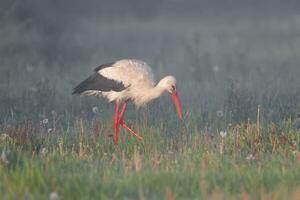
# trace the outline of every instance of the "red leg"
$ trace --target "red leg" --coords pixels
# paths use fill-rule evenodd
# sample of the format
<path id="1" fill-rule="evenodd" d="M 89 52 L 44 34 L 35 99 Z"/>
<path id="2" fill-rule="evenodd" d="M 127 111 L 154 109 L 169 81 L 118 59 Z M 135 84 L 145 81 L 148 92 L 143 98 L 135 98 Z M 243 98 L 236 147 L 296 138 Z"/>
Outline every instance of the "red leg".
<path id="1" fill-rule="evenodd" d="M 120 125 L 124 126 L 122 127 L 126 129 L 132 134 L 139 139 L 143 141 L 144 141 L 142 137 L 130 128 L 122 121 L 124 120 L 122 120 L 118 123 L 120 123 Z"/>
<path id="2" fill-rule="evenodd" d="M 124 115 L 126 107 L 126 101 L 124 101 L 121 112 L 119 113 L 120 101 L 117 101 L 115 114 L 113 118 L 114 120 L 114 140 L 115 144 L 118 144 L 118 126 L 121 125 L 122 125 L 122 127 L 126 129 L 132 134 L 136 137 L 141 140 L 143 140 L 143 138 L 138 134 L 126 125 L 123 120 Z"/>
<path id="3" fill-rule="evenodd" d="M 120 101 L 117 101 L 116 107 L 115 114 L 113 118 L 114 122 L 114 140 L 115 144 L 118 144 L 118 127 L 119 123 L 118 114 L 120 105 Z"/>
<path id="4" fill-rule="evenodd" d="M 118 119 L 118 123 L 121 123 L 119 122 L 123 120 L 124 113 L 126 108 L 126 101 L 124 101 L 121 112 Z"/>

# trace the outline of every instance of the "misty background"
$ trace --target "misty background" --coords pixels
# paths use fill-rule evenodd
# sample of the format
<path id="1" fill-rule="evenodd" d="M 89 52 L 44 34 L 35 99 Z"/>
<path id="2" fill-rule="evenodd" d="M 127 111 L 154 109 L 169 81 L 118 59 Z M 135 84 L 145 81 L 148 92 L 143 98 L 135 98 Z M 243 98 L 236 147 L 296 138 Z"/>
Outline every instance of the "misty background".
<path id="1" fill-rule="evenodd" d="M 181 100 L 187 116 L 193 115 L 204 123 L 215 117 L 226 117 L 226 122 L 237 122 L 249 119 L 255 120 L 257 106 L 261 104 L 265 120 L 275 121 L 300 117 L 300 2 L 295 0 L 286 1 L 278 0 L 253 0 L 249 1 L 233 0 L 221 1 L 209 0 L 124 0 L 120 1 L 98 0 L 85 1 L 73 0 L 47 0 L 43 1 L 25 0 L 0 1 L 0 122 L 11 122 L 40 119 L 54 114 L 74 117 L 83 116 L 88 118 L 95 117 L 94 107 L 98 106 L 100 110 L 96 117 L 110 120 L 112 108 L 105 100 L 91 97 L 71 96 L 72 88 L 92 73 L 97 66 L 124 58 L 136 58 L 146 61 L 152 68 L 157 80 L 168 74 L 176 76 Z M 152 104 L 153 109 L 145 110 L 156 115 L 159 110 L 162 116 L 174 111 L 168 96 L 165 96 Z"/>

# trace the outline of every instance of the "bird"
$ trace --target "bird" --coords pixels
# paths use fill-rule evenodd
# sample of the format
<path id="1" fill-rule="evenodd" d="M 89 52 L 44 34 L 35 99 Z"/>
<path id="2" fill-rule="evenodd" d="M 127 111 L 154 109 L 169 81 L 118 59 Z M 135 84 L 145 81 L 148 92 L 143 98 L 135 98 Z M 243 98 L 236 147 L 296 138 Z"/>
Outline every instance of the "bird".
<path id="1" fill-rule="evenodd" d="M 114 136 L 114 143 L 118 145 L 118 131 L 120 125 L 140 140 L 144 141 L 142 137 L 131 128 L 126 125 L 123 119 L 128 100 L 132 102 L 139 108 L 156 99 L 165 92 L 169 93 L 174 104 L 180 120 L 183 118 L 182 114 L 181 105 L 178 97 L 175 77 L 170 75 L 163 77 L 156 85 L 152 70 L 146 62 L 136 59 L 122 59 L 117 61 L 106 64 L 102 64 L 94 69 L 94 73 L 76 86 L 73 90 L 72 94 L 76 94 L 82 96 L 93 96 L 104 97 L 110 102 L 115 102 L 116 106 L 113 118 Z M 123 103 L 122 108 L 120 109 L 122 101 Z"/>

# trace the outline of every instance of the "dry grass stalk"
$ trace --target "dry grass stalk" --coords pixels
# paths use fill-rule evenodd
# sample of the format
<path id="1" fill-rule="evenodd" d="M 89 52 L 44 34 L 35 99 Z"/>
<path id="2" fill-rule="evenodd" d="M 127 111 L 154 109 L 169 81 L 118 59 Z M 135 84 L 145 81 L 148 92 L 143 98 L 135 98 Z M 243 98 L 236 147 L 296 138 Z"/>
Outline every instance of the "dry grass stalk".
<path id="1" fill-rule="evenodd" d="M 60 138 L 59 141 L 59 149 L 60 155 L 63 155 L 64 153 L 64 142 L 63 138 Z"/>
<path id="2" fill-rule="evenodd" d="M 201 199 L 206 200 L 208 199 L 207 189 L 207 185 L 204 178 L 202 176 L 199 181 L 199 189 L 201 193 Z"/>
<path id="3" fill-rule="evenodd" d="M 272 153 L 274 153 L 276 148 L 276 143 L 275 138 L 277 130 L 276 125 L 273 123 L 272 122 L 270 133 L 270 141 L 272 148 Z"/>
<path id="4" fill-rule="evenodd" d="M 248 118 L 247 123 L 247 125 L 246 132 L 248 136 L 251 130 L 251 128 L 250 119 Z"/>
<path id="5" fill-rule="evenodd" d="M 139 187 L 138 191 L 139 195 L 139 200 L 145 200 L 146 199 L 144 193 L 143 188 L 140 184 Z"/>
<path id="6" fill-rule="evenodd" d="M 35 158 L 37 149 L 35 145 L 34 148 L 32 150 L 31 159 L 34 159 Z"/>
<path id="7" fill-rule="evenodd" d="M 98 124 L 96 124 L 94 130 L 94 135 L 96 140 L 98 140 L 98 139 L 100 135 L 100 128 Z"/>
<path id="8" fill-rule="evenodd" d="M 141 171 L 142 167 L 142 159 L 141 161 L 140 155 L 137 149 L 135 147 L 134 151 L 133 158 L 135 169 L 137 173 Z"/>
<path id="9" fill-rule="evenodd" d="M 260 105 L 258 105 L 257 112 L 257 120 L 256 124 L 257 130 L 257 138 L 259 144 L 261 142 L 261 138 L 260 123 Z"/>
<path id="10" fill-rule="evenodd" d="M 222 155 L 224 153 L 225 139 L 224 138 L 226 137 L 220 136 L 219 150 L 220 154 Z"/>
<path id="11" fill-rule="evenodd" d="M 113 163 L 117 158 L 115 154 L 112 154 L 112 157 L 110 163 L 110 167 Z"/>
<path id="12" fill-rule="evenodd" d="M 204 136 L 205 145 L 208 145 L 209 143 L 209 138 L 208 129 L 206 126 Z"/>
<path id="13" fill-rule="evenodd" d="M 166 189 L 166 200 L 175 200 L 175 198 L 170 188 L 168 186 Z"/>
<path id="14" fill-rule="evenodd" d="M 235 128 L 235 152 L 237 152 L 241 150 L 240 139 L 240 127 L 238 124 Z"/>
<path id="15" fill-rule="evenodd" d="M 151 160 L 152 166 L 151 164 L 152 171 L 156 171 L 156 170 L 158 167 L 160 163 L 160 158 L 159 154 L 158 154 L 156 149 L 155 148 L 155 152 Z"/>
<path id="16" fill-rule="evenodd" d="M 297 163 L 300 168 L 300 152 L 298 151 L 297 150 L 296 157 Z"/>
<path id="17" fill-rule="evenodd" d="M 192 144 L 192 148 L 193 150 L 197 150 L 199 148 L 200 144 L 200 134 L 199 136 L 198 134 L 194 136 L 193 139 Z M 197 133 L 199 132 L 195 130 L 195 133 Z"/>
<path id="18" fill-rule="evenodd" d="M 243 200 L 250 200 L 251 199 L 248 193 L 244 191 L 243 190 L 240 194 L 240 198 L 238 199 Z"/>
<path id="19" fill-rule="evenodd" d="M 84 159 L 86 155 L 85 149 L 82 141 L 81 143 L 80 141 L 79 146 L 79 157 L 80 159 Z"/>

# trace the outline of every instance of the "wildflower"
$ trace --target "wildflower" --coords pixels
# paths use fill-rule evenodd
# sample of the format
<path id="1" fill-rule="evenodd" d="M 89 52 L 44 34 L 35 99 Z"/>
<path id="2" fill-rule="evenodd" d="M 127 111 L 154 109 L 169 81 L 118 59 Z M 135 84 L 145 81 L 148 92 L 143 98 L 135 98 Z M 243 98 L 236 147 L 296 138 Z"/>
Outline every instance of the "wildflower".
<path id="1" fill-rule="evenodd" d="M 99 112 L 99 108 L 96 106 L 95 105 L 92 109 L 92 112 L 95 114 Z"/>
<path id="2" fill-rule="evenodd" d="M 49 121 L 48 118 L 46 118 L 42 120 L 43 125 L 44 124 L 48 124 Z"/>
<path id="3" fill-rule="evenodd" d="M 50 133 L 54 130 L 52 128 L 48 128 L 48 131 L 46 132 Z"/>
<path id="4" fill-rule="evenodd" d="M 51 200 L 58 200 L 59 198 L 59 196 L 57 192 L 51 192 L 49 198 Z"/>
<path id="5" fill-rule="evenodd" d="M 254 158 L 253 154 L 249 154 L 248 156 L 247 154 L 246 160 L 255 160 L 255 156 Z"/>
<path id="6" fill-rule="evenodd" d="M 227 134 L 227 131 L 220 131 L 220 136 L 224 138 Z"/>
<path id="7" fill-rule="evenodd" d="M 222 110 L 218 110 L 217 113 L 217 117 L 221 117 L 220 118 L 224 116 L 224 114 Z"/>
<path id="8" fill-rule="evenodd" d="M 44 157 L 48 152 L 47 148 L 43 147 L 41 151 L 41 153 Z"/>

